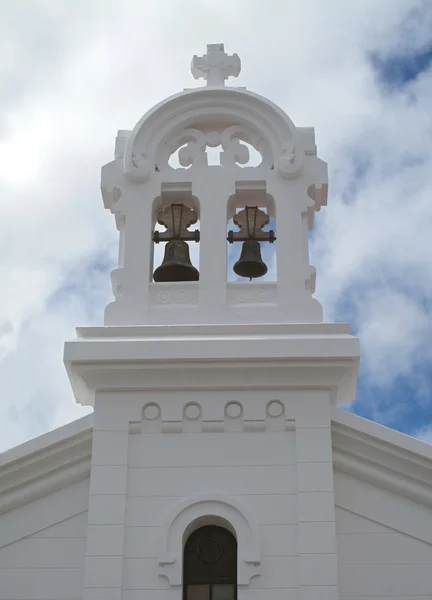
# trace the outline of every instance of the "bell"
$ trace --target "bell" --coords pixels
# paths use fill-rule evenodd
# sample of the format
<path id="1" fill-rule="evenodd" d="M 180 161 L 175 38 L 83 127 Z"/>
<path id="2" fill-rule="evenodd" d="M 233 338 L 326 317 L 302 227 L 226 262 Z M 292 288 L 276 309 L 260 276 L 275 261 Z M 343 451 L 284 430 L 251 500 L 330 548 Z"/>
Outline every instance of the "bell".
<path id="1" fill-rule="evenodd" d="M 259 241 L 253 240 L 246 240 L 242 246 L 241 255 L 238 261 L 234 264 L 233 269 L 236 274 L 242 277 L 248 278 L 251 280 L 262 276 L 267 273 L 267 265 L 262 261 Z"/>
<path id="2" fill-rule="evenodd" d="M 188 244 L 184 241 L 180 240 L 171 240 L 166 245 L 162 264 L 155 270 L 153 277 L 155 282 L 168 282 L 191 281 L 199 281 L 199 271 L 191 264 Z"/>

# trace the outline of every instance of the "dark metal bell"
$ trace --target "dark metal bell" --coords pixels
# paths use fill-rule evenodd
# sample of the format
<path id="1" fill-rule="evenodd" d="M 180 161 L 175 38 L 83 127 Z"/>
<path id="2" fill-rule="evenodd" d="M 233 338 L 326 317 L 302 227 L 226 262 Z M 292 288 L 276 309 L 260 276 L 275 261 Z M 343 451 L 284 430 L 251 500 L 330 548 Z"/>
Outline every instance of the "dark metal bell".
<path id="1" fill-rule="evenodd" d="M 240 257 L 233 267 L 234 272 L 239 276 L 251 279 L 260 277 L 266 274 L 268 270 L 266 264 L 262 261 L 259 241 L 253 240 L 247 240 L 243 243 Z"/>
<path id="2" fill-rule="evenodd" d="M 199 281 L 199 271 L 191 264 L 188 244 L 184 241 L 180 240 L 171 240 L 166 245 L 162 264 L 155 270 L 153 277 L 155 282 L 168 282 L 191 281 Z"/>

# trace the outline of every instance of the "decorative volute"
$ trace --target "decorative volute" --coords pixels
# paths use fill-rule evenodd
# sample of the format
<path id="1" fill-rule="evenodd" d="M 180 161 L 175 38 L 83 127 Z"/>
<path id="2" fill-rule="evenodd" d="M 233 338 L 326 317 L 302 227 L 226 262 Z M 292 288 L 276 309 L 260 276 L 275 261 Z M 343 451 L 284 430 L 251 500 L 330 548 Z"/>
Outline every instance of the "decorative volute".
<path id="1" fill-rule="evenodd" d="M 115 216 L 120 235 L 119 265 L 111 274 L 115 300 L 106 307 L 105 325 L 272 323 L 322 323 L 322 307 L 312 296 L 315 286 L 315 269 L 309 264 L 308 229 L 313 226 L 314 213 L 327 203 L 327 164 L 317 157 L 313 128 L 297 128 L 285 113 L 270 101 L 243 88 L 227 87 L 226 80 L 240 74 L 239 56 L 225 54 L 223 44 L 207 45 L 207 54 L 201 57 L 193 56 L 192 76 L 206 80 L 206 87 L 186 90 L 161 102 L 144 115 L 132 131 L 119 130 L 115 148 L 115 160 L 103 167 L 101 184 L 104 204 Z M 247 207 L 254 209 L 259 218 L 256 234 L 262 248 L 276 239 L 266 279 L 229 281 L 227 277 L 228 247 L 241 251 L 234 232 L 228 234 L 233 218 Z M 179 221 L 179 230 L 172 245 L 177 249 L 188 242 L 192 259 L 199 257 L 199 281 L 153 281 L 153 273 L 162 260 L 163 229 L 155 235 L 156 224 L 172 205 L 180 216 L 192 208 L 199 222 L 190 229 Z M 219 151 L 219 164 L 209 164 L 209 156 Z M 238 216 L 237 223 L 243 220 L 250 239 L 254 239 L 245 217 Z M 271 231 L 259 229 L 270 220 Z"/>

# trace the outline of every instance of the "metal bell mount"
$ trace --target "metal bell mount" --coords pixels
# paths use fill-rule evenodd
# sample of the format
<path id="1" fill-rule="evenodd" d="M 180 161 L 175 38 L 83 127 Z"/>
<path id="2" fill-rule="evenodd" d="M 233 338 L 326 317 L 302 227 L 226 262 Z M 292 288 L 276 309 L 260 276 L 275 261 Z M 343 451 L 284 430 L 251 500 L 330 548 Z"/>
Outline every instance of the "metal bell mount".
<path id="1" fill-rule="evenodd" d="M 257 207 L 250 207 L 246 206 L 245 209 L 236 214 L 233 219 L 234 223 L 241 229 L 237 232 L 229 231 L 227 239 L 230 244 L 236 241 L 243 241 L 241 253 L 239 260 L 234 264 L 233 269 L 238 276 L 251 279 L 261 277 L 266 274 L 268 269 L 261 256 L 260 241 L 266 241 L 273 243 L 276 239 L 273 230 L 263 233 L 262 228 L 269 223 L 269 216 Z"/>
<path id="2" fill-rule="evenodd" d="M 198 217 L 195 211 L 183 204 L 172 204 L 159 213 L 157 219 L 159 224 L 166 226 L 166 232 L 153 231 L 153 241 L 157 243 L 164 241 L 168 242 L 165 247 L 164 257 L 161 265 L 154 271 L 153 278 L 155 282 L 199 281 L 199 272 L 192 264 L 190 260 L 189 246 L 186 240 L 199 242 L 200 236 L 200 231 L 196 230 L 192 232 L 188 230 L 189 226 L 197 222 Z"/>

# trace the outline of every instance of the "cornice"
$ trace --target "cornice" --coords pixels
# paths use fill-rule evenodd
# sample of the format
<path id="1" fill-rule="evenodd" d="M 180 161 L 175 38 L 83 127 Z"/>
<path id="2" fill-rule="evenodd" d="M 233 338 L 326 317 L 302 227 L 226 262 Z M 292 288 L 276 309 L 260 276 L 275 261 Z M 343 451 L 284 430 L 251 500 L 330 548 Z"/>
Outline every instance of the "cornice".
<path id="1" fill-rule="evenodd" d="M 103 326 L 81 327 L 76 328 L 78 339 L 95 340 L 101 340 L 120 339 L 131 340 L 135 339 L 153 341 L 161 339 L 177 340 L 182 338 L 186 341 L 195 340 L 213 340 L 215 337 L 232 340 L 248 337 L 260 339 L 276 339 L 292 337 L 294 338 L 311 336 L 315 339 L 331 336 L 333 338 L 349 336 L 350 332 L 350 325 L 346 323 L 320 323 L 242 324 L 191 325 L 148 325 L 126 326 Z"/>
<path id="2" fill-rule="evenodd" d="M 62 488 L 87 478 L 90 473 L 93 414 L 86 417 L 3 453 L 0 458 L 0 514 L 16 508 L 52 493 Z"/>
<path id="3" fill-rule="evenodd" d="M 332 433 L 333 461 L 334 469 L 372 483 L 378 486 L 421 503 L 432 506 L 432 446 L 415 439 L 334 407 L 332 411 Z"/>
<path id="4" fill-rule="evenodd" d="M 358 368 L 359 346 L 357 338 L 350 336 L 347 324 L 272 325 L 165 326 L 78 328 L 78 338 L 65 344 L 64 360 L 77 402 L 86 405 L 93 405 L 95 392 L 112 390 L 197 389 L 243 389 L 248 388 L 283 389 L 297 387 L 325 388 L 332 392 L 332 402 L 345 402 L 354 396 Z"/>

